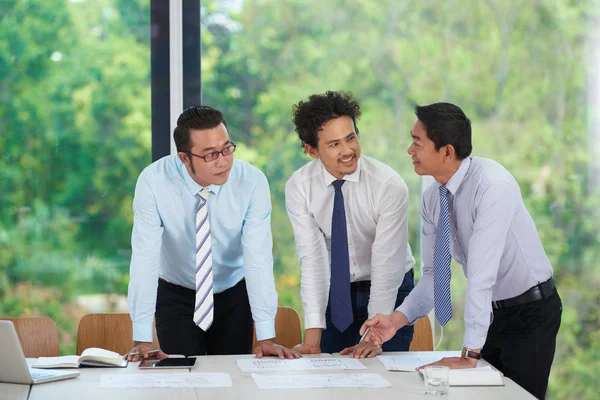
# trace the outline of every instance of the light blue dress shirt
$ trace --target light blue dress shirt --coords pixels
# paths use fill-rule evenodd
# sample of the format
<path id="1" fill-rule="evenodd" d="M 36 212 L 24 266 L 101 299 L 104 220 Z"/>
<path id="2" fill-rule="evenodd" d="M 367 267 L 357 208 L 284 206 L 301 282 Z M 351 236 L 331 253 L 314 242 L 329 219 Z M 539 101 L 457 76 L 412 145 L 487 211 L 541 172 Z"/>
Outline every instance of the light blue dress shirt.
<path id="1" fill-rule="evenodd" d="M 532 219 L 523 202 L 518 184 L 510 172 L 497 162 L 489 159 L 475 157 L 465 159 L 446 185 L 449 191 L 451 250 L 452 257 L 462 265 L 467 281 L 464 321 L 465 325 L 464 347 L 478 349 L 483 347 L 493 315 L 491 302 L 518 296 L 534 286 L 551 278 L 553 272 Z M 423 231 L 422 258 L 423 262 L 422 277 L 411 293 L 398 308 L 411 322 L 428 314 L 433 307 L 433 253 L 436 229 L 440 212 L 439 183 L 435 182 L 424 192 L 422 213 Z"/>
<path id="2" fill-rule="evenodd" d="M 198 192 L 204 188 L 191 178 L 185 167 L 175 154 L 158 160 L 145 168 L 138 178 L 133 202 L 134 218 L 128 301 L 133 327 L 133 340 L 151 342 L 153 321 L 156 305 L 158 278 L 189 288 L 195 288 L 195 218 L 200 199 Z M 234 160 L 228 181 L 222 186 L 208 185 L 212 193 L 208 200 L 208 211 L 211 230 L 212 245 L 214 293 L 220 293 L 236 285 L 242 278 L 246 279 L 247 289 L 258 341 L 275 337 L 274 323 L 278 302 L 273 273 L 272 238 L 270 221 L 271 203 L 269 187 L 266 177 L 256 168 L 240 160 Z"/>

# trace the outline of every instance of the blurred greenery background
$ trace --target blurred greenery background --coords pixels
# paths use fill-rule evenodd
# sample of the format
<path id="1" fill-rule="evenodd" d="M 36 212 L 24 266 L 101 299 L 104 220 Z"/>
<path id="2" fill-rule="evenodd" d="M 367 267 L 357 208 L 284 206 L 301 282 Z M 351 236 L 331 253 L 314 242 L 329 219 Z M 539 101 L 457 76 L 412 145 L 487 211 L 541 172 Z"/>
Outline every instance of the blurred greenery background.
<path id="1" fill-rule="evenodd" d="M 301 310 L 299 298 L 299 270 L 291 228 L 284 207 L 284 181 L 306 161 L 291 123 L 291 105 L 313 93 L 335 90 L 351 90 L 361 103 L 364 116 L 358 121 L 364 153 L 386 162 L 402 175 L 410 188 L 410 242 L 419 260 L 419 182 L 406 153 L 414 106 L 443 100 L 459 104 L 474 123 L 474 155 L 494 158 L 514 173 L 550 258 L 565 307 L 548 397 L 554 399 L 596 399 L 600 390 L 600 274 L 599 259 L 600 155 L 600 5 L 597 0 L 534 0 L 516 3 L 509 0 L 448 0 L 444 1 L 366 0 L 208 0 L 202 2 L 202 103 L 222 109 L 228 120 L 231 136 L 240 146 L 235 155 L 261 168 L 269 178 L 272 194 L 275 267 L 280 303 Z M 77 322 L 85 313 L 126 311 L 133 191 L 138 173 L 151 162 L 150 63 L 150 0 L 0 0 L 0 316 L 48 315 L 59 325 L 62 354 L 73 354 Z M 464 329 L 462 319 L 465 279 L 459 266 L 454 265 L 452 286 L 456 317 L 446 326 L 440 349 L 460 349 Z"/>

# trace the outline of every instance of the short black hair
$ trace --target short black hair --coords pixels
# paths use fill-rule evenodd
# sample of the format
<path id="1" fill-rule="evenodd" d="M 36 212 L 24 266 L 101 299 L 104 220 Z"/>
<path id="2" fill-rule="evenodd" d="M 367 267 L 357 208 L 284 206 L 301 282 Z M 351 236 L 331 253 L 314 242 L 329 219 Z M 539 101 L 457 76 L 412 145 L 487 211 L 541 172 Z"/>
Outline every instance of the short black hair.
<path id="1" fill-rule="evenodd" d="M 325 94 L 314 94 L 308 97 L 308 101 L 301 101 L 293 107 L 292 113 L 296 131 L 303 146 L 307 144 L 314 148 L 317 148 L 318 142 L 318 133 L 321 129 L 322 125 L 328 121 L 343 116 L 347 116 L 352 118 L 357 135 L 359 131 L 355 123 L 361 114 L 359 103 L 353 98 L 350 92 L 327 91 Z"/>
<path id="2" fill-rule="evenodd" d="M 178 118 L 176 127 L 173 135 L 175 144 L 178 152 L 188 152 L 191 150 L 190 129 L 200 130 L 211 129 L 222 123 L 227 127 L 227 124 L 221 112 L 211 107 L 199 105 L 201 106 L 191 106 L 183 111 Z"/>
<path id="3" fill-rule="evenodd" d="M 471 131 L 471 122 L 460 108 L 454 104 L 441 102 L 428 105 L 415 107 L 415 113 L 417 117 L 425 126 L 427 137 L 434 142 L 437 151 L 443 146 L 450 145 L 454 147 L 458 160 L 464 159 L 470 155 L 472 150 Z"/>

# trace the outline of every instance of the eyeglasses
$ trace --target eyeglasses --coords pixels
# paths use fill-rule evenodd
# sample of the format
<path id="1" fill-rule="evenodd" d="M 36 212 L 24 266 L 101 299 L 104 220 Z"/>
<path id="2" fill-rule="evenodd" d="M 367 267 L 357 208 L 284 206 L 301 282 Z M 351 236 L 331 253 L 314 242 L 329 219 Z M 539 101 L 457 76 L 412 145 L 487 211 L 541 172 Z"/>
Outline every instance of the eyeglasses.
<path id="1" fill-rule="evenodd" d="M 236 148 L 236 147 L 235 143 L 231 142 L 230 144 L 223 148 L 223 150 L 219 151 L 212 152 L 204 156 L 197 155 L 193 153 L 189 152 L 187 152 L 190 156 L 194 156 L 202 159 L 206 162 L 210 162 L 216 160 L 219 156 L 221 153 L 223 156 L 227 156 L 235 152 Z"/>

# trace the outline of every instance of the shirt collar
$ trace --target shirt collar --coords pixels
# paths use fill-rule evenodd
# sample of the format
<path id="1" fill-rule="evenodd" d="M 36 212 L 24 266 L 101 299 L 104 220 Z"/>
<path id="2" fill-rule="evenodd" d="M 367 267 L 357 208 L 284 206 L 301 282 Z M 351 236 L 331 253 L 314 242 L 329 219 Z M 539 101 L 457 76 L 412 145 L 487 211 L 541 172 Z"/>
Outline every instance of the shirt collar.
<path id="1" fill-rule="evenodd" d="M 360 173 L 362 166 L 362 160 L 363 159 L 359 158 L 357 164 L 357 168 L 354 172 L 350 174 L 344 175 L 341 179 L 352 182 L 357 183 L 359 182 Z M 339 180 L 329 173 L 323 164 L 320 159 L 322 169 L 325 186 L 330 186 L 334 181 Z"/>
<path id="2" fill-rule="evenodd" d="M 190 192 L 191 196 L 196 196 L 199 192 L 205 188 L 195 181 L 189 174 L 186 167 L 181 160 L 177 156 L 176 160 L 177 166 L 182 177 L 188 188 Z M 212 184 L 207 187 L 215 196 L 219 193 L 221 186 L 219 185 L 214 185 Z"/>
<path id="3" fill-rule="evenodd" d="M 457 171 L 455 172 L 446 185 L 446 188 L 454 195 L 455 195 L 461 184 L 468 170 L 471 163 L 471 157 L 466 157 L 461 163 Z"/>

